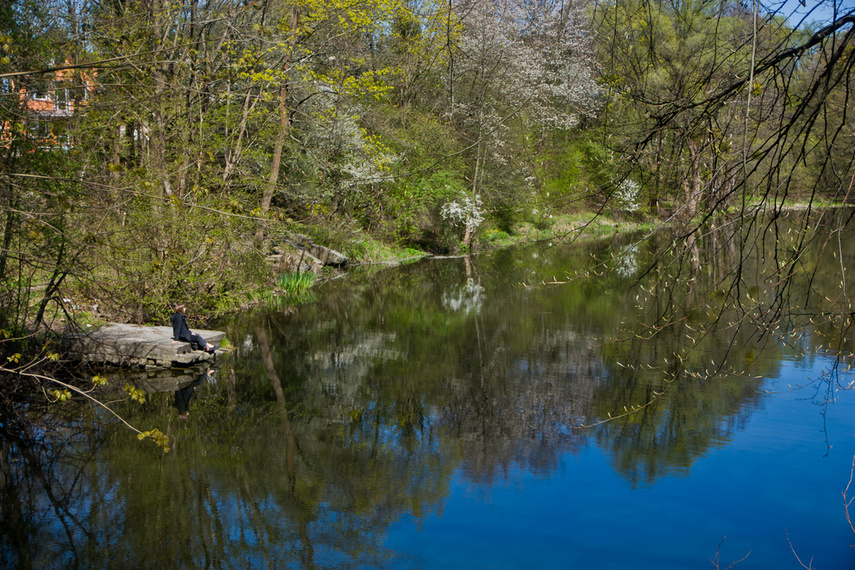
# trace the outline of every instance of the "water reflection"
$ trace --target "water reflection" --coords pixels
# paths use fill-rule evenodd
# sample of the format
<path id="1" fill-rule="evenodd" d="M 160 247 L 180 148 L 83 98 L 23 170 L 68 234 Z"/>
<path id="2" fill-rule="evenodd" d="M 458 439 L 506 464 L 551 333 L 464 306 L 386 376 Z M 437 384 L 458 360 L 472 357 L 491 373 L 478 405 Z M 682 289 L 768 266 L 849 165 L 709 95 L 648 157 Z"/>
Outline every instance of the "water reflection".
<path id="1" fill-rule="evenodd" d="M 0 425 L 0 549 L 0 566 L 7 568 L 85 567 L 88 563 L 87 550 L 96 546 L 109 534 L 118 514 L 110 496 L 117 486 L 107 471 L 95 468 L 96 454 L 114 428 L 100 423 L 89 406 L 72 403 L 55 412 L 28 408 L 25 419 L 7 414 Z"/>
<path id="2" fill-rule="evenodd" d="M 178 417 L 185 420 L 189 418 L 190 406 L 190 402 L 197 386 L 206 381 L 212 376 L 213 370 L 208 368 L 203 371 L 197 373 L 195 378 L 188 384 L 181 387 L 176 390 L 173 405 L 178 412 Z"/>
<path id="3" fill-rule="evenodd" d="M 336 567 L 407 565 L 406 552 L 388 550 L 384 540 L 390 528 L 408 518 L 421 521 L 443 514 L 458 479 L 482 490 L 519 472 L 546 479 L 557 475 L 566 461 L 596 446 L 630 487 L 652 488 L 672 476 L 688 477 L 700 458 L 725 446 L 765 402 L 764 383 L 780 373 L 782 362 L 831 338 L 834 330 L 790 338 L 789 345 L 766 344 L 770 322 L 746 317 L 750 311 L 721 302 L 729 294 L 778 297 L 759 275 L 746 275 L 738 291 L 730 285 L 732 251 L 722 235 L 696 241 L 698 266 L 660 257 L 658 244 L 623 238 L 545 250 L 509 250 L 479 257 L 432 261 L 365 277 L 356 275 L 321 286 L 317 302 L 288 311 L 262 310 L 242 315 L 225 325 L 236 349 L 214 383 L 206 370 L 134 378 L 149 395 L 145 404 L 120 406 L 123 414 L 142 429 L 159 427 L 171 438 L 173 451 L 165 456 L 92 411 L 62 418 L 52 413 L 32 423 L 34 431 L 16 435 L 4 423 L 2 465 L 2 564 L 23 566 Z M 573 278 L 577 269 L 594 266 L 596 278 Z M 746 272 L 762 262 L 756 251 L 745 258 Z M 640 274 L 651 278 L 625 294 Z M 675 280 L 691 281 L 692 287 L 674 287 Z M 181 421 L 192 404 L 193 422 Z M 36 542 L 54 545 L 38 551 Z"/>
<path id="4" fill-rule="evenodd" d="M 375 436 L 412 450 L 429 434 L 455 443 L 455 461 L 474 482 L 490 481 L 516 467 L 544 474 L 554 471 L 561 457 L 583 445 L 590 433 L 615 457 L 615 467 L 634 483 L 648 483 L 674 472 L 683 473 L 710 447 L 722 444 L 759 401 L 760 380 L 747 380 L 732 362 L 749 357 L 731 347 L 735 340 L 713 335 L 700 341 L 694 351 L 682 351 L 683 338 L 708 315 L 697 313 L 660 326 L 653 341 L 647 323 L 656 321 L 664 305 L 658 292 L 651 292 L 648 299 L 619 295 L 628 277 L 623 263 L 594 283 L 580 279 L 563 287 L 519 286 L 532 269 L 543 275 L 562 275 L 594 258 L 613 260 L 611 244 L 553 251 L 549 256 L 528 257 L 524 265 L 509 251 L 491 257 L 437 262 L 395 271 L 392 287 L 375 278 L 370 287 L 327 291 L 323 301 L 286 315 L 264 314 L 270 336 L 256 334 L 267 369 L 288 380 L 296 404 L 333 423 L 365 429 L 364 418 L 371 417 Z M 754 373 L 768 361 L 766 373 L 774 373 L 777 353 L 760 362 L 751 355 Z M 752 332 L 746 327 L 734 342 L 750 351 Z M 707 382 L 711 353 L 720 379 Z M 239 361 L 250 362 L 256 358 L 245 345 Z M 653 255 L 634 242 L 632 256 Z M 633 330 L 628 315 L 645 326 Z M 276 345 L 277 363 L 265 346 Z"/>

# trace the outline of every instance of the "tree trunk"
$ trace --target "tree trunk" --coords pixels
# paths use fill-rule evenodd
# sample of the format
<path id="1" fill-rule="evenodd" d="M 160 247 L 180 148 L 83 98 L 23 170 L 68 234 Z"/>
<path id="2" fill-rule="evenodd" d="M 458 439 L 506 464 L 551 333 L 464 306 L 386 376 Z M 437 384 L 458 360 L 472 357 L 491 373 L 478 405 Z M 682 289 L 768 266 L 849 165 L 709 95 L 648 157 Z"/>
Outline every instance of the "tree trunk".
<path id="1" fill-rule="evenodd" d="M 296 30 L 299 20 L 299 14 L 296 7 L 291 6 L 290 23 L 291 34 L 287 53 L 283 66 L 278 106 L 280 122 L 279 129 L 272 158 L 271 171 L 267 186 L 262 196 L 261 209 L 261 218 L 259 222 L 255 237 L 256 244 L 260 246 L 264 240 L 265 218 L 268 212 L 279 176 L 282 154 L 290 123 L 289 118 L 287 97 L 288 93 L 287 77 L 291 62 L 291 57 L 296 36 Z"/>
<path id="2" fill-rule="evenodd" d="M 14 213 L 17 208 L 16 200 L 14 200 L 15 192 L 11 179 L 9 177 L 7 186 L 8 192 L 5 200 L 6 212 L 3 234 L 2 249 L 0 249 L 0 282 L 4 281 L 6 277 L 6 271 L 7 261 L 13 237 L 16 217 Z"/>
<path id="3" fill-rule="evenodd" d="M 235 165 L 240 162 L 243 152 L 243 142 L 249 117 L 258 102 L 259 98 L 253 96 L 252 88 L 249 88 L 246 93 L 243 102 L 240 122 L 238 126 L 238 131 L 237 140 L 233 149 L 227 150 L 225 157 L 226 163 L 224 169 L 222 178 L 224 183 L 228 182 Z"/>
<path id="4" fill-rule="evenodd" d="M 695 140 L 689 140 L 687 145 L 690 155 L 689 173 L 683 180 L 683 187 L 685 199 L 684 214 L 684 219 L 688 222 L 693 219 L 696 214 L 702 191 L 701 184 L 700 170 L 701 154 L 697 144 Z"/>
<path id="5" fill-rule="evenodd" d="M 256 243 L 260 246 L 263 241 L 265 225 L 266 220 L 264 219 L 269 210 L 275 188 L 278 181 L 282 154 L 289 125 L 287 102 L 287 84 L 283 81 L 280 91 L 279 111 L 280 119 L 279 131 L 277 137 L 272 158 L 271 171 L 267 186 L 262 196 L 261 209 L 261 219 L 259 222 L 255 238 Z"/>

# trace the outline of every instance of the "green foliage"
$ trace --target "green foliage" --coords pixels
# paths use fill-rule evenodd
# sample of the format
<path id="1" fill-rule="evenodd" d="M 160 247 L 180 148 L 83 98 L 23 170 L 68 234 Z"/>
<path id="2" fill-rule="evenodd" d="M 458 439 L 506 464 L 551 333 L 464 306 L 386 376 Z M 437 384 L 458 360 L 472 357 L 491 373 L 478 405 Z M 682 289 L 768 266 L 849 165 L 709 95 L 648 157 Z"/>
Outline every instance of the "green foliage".
<path id="1" fill-rule="evenodd" d="M 456 239 L 439 217 L 439 210 L 447 200 L 465 190 L 466 164 L 454 155 L 459 150 L 456 133 L 430 115 L 411 108 L 405 109 L 383 108 L 369 117 L 380 135 L 387 140 L 392 151 L 400 158 L 389 167 L 389 180 L 367 205 L 355 212 L 363 227 L 374 228 L 378 236 L 388 241 L 430 250 L 446 249 Z M 437 157 L 446 157 L 438 162 Z"/>
<path id="2" fill-rule="evenodd" d="M 537 171 L 538 178 L 543 181 L 538 202 L 547 207 L 563 212 L 598 205 L 602 190 L 619 177 L 621 166 L 615 152 L 605 147 L 597 137 L 598 133 L 593 131 L 576 135 L 568 133 L 555 133 L 549 145 L 538 158 L 539 167 Z"/>
<path id="3" fill-rule="evenodd" d="M 286 302 L 291 305 L 303 304 L 309 302 L 313 299 L 312 288 L 316 280 L 316 275 L 312 272 L 292 273 L 285 273 L 279 276 L 276 289 L 276 294 Z"/>
<path id="4" fill-rule="evenodd" d="M 357 240 L 356 236 L 352 240 L 347 243 L 347 251 L 360 260 L 368 264 L 409 261 L 422 258 L 428 255 L 424 250 L 417 249 L 410 247 L 402 247 L 398 245 L 363 236 Z"/>
<path id="5" fill-rule="evenodd" d="M 263 278 L 265 268 L 257 263 L 257 257 L 251 249 L 233 241 L 239 234 L 249 235 L 252 227 L 240 218 L 219 216 L 211 211 L 221 205 L 216 199 L 199 197 L 192 201 L 173 201 L 167 206 L 159 206 L 143 195 L 133 202 L 137 207 L 116 221 L 101 222 L 102 227 L 110 231 L 97 249 L 107 258 L 122 258 L 124 263 L 98 269 L 99 283 L 83 284 L 82 293 L 97 298 L 100 288 L 107 285 L 111 292 L 111 303 L 103 309 L 113 318 L 131 322 L 161 321 L 167 316 L 173 305 L 179 302 L 191 305 L 196 313 L 214 313 L 232 308 L 237 300 Z M 197 207 L 210 204 L 211 209 Z"/>
<path id="6" fill-rule="evenodd" d="M 439 215 L 440 208 L 446 201 L 466 190 L 458 173 L 443 169 L 422 175 L 405 178 L 389 190 L 384 201 L 384 206 L 388 213 L 384 221 L 384 227 L 388 236 L 404 243 L 417 244 L 428 249 L 443 248 L 450 236 L 443 231 L 445 225 Z"/>
<path id="7" fill-rule="evenodd" d="M 481 242 L 486 243 L 494 243 L 501 242 L 505 241 L 510 238 L 509 233 L 496 229 L 488 229 L 481 233 Z"/>
<path id="8" fill-rule="evenodd" d="M 310 290 L 314 284 L 316 279 L 315 274 L 310 272 L 304 272 L 300 273 L 293 272 L 280 275 L 276 286 L 287 294 L 297 295 L 302 294 Z"/>
<path id="9" fill-rule="evenodd" d="M 52 397 L 53 396 L 54 400 L 60 402 L 64 402 L 70 400 L 72 396 L 71 392 L 67 389 L 61 389 L 63 390 L 56 389 L 51 392 Z"/>

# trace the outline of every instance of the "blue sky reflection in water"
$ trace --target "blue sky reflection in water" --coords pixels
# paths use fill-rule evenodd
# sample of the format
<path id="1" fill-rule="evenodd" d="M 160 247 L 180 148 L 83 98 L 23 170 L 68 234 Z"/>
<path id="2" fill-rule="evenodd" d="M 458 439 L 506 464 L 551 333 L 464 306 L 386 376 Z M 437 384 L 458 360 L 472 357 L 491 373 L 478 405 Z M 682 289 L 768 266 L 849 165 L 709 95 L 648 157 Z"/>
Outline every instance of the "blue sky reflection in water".
<path id="1" fill-rule="evenodd" d="M 442 513 L 417 520 L 408 516 L 390 529 L 385 546 L 404 556 L 399 567 L 438 568 L 544 568 L 655 569 L 709 568 L 716 559 L 722 569 L 748 555 L 734 568 L 755 569 L 801 568 L 794 552 L 807 564 L 819 569 L 851 568 L 855 562 L 855 538 L 845 519 L 842 493 L 849 479 L 855 447 L 855 393 L 839 392 L 839 399 L 828 407 L 820 405 L 825 395 L 816 397 L 814 388 L 790 389 L 808 378 L 819 378 L 832 361 L 819 359 L 810 363 L 787 361 L 778 376 L 763 383 L 770 392 L 741 429 L 734 431 L 731 440 L 705 452 L 686 473 L 665 476 L 648 485 L 634 486 L 612 468 L 610 454 L 591 443 L 578 453 L 565 456 L 553 474 L 536 476 L 517 467 L 487 487 L 472 484 L 458 471 Z"/>

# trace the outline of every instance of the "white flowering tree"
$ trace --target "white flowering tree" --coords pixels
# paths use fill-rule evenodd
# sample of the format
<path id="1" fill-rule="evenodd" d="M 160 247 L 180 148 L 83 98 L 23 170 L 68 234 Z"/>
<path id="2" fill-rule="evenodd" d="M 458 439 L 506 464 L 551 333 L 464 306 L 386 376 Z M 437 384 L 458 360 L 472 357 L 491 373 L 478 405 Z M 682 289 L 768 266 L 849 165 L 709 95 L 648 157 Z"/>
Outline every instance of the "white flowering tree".
<path id="1" fill-rule="evenodd" d="M 457 67 L 457 78 L 472 86 L 468 93 L 457 92 L 462 96 L 494 96 L 496 100 L 520 109 L 529 121 L 544 128 L 570 128 L 575 125 L 580 114 L 593 113 L 596 108 L 599 89 L 594 78 L 594 61 L 582 3 L 547 1 L 532 2 L 516 0 L 475 0 L 461 2 L 458 6 L 463 24 L 463 35 L 461 44 L 462 58 Z M 462 99 L 451 103 L 456 104 L 467 103 Z"/>
<path id="2" fill-rule="evenodd" d="M 442 218 L 449 221 L 455 225 L 461 225 L 464 227 L 463 246 L 468 249 L 471 247 L 471 242 L 475 232 L 483 221 L 484 212 L 482 208 L 482 203 L 479 195 L 471 196 L 462 193 L 459 199 L 448 202 L 442 207 L 441 212 Z"/>
<path id="3" fill-rule="evenodd" d="M 389 178 L 388 168 L 400 159 L 377 137 L 368 132 L 361 124 L 361 107 L 340 94 L 344 89 L 322 85 L 318 95 L 305 104 L 305 111 L 310 119 L 304 126 L 304 144 L 312 150 L 315 166 L 325 183 L 318 198 L 328 205 L 334 213 L 345 207 L 353 209 L 373 199 L 373 192 Z"/>
<path id="4" fill-rule="evenodd" d="M 593 113 L 596 107 L 598 90 L 593 71 L 593 59 L 582 3 L 576 2 L 509 0 L 461 0 L 453 5 L 461 23 L 459 52 L 447 74 L 450 117 L 467 143 L 467 157 L 472 170 L 468 178 L 472 195 L 479 194 L 490 207 L 514 206 L 524 196 L 518 191 L 535 169 L 530 150 L 540 136 L 555 129 L 570 129 L 577 124 L 580 116 Z"/>
<path id="5" fill-rule="evenodd" d="M 625 212 L 634 212 L 638 211 L 640 206 L 639 201 L 639 195 L 640 185 L 632 179 L 624 179 L 618 184 L 616 189 L 613 194 L 613 198 L 616 204 L 616 207 Z"/>

